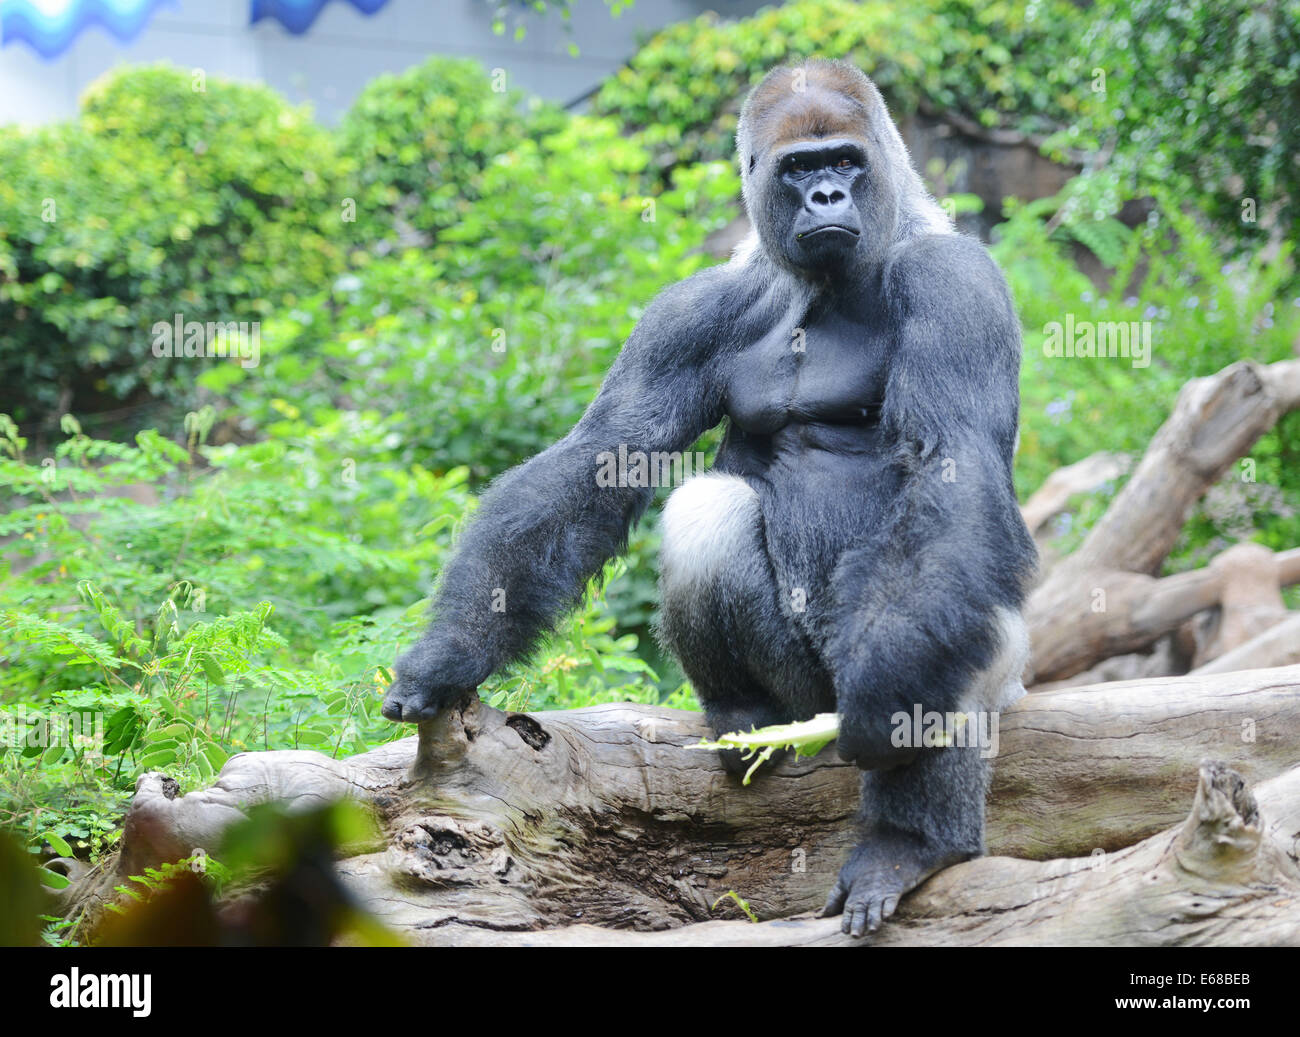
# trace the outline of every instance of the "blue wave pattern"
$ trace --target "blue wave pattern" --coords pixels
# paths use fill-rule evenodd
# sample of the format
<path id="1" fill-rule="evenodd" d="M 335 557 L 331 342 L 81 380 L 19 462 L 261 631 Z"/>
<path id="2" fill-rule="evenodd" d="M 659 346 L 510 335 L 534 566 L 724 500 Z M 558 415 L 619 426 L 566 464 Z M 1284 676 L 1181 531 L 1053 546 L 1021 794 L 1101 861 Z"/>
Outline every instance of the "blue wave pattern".
<path id="1" fill-rule="evenodd" d="M 122 42 L 129 42 L 137 36 L 158 8 L 165 6 L 175 7 L 178 0 L 5 0 L 0 5 L 0 46 L 6 46 L 19 40 L 26 42 L 42 57 L 49 60 L 64 52 L 84 29 L 92 25 L 101 26 Z"/>
<path id="2" fill-rule="evenodd" d="M 99 25 L 123 43 L 134 41 L 159 7 L 177 7 L 178 0 L 0 0 L 0 47 L 22 40 L 49 61 L 66 51 L 82 31 L 92 25 Z M 270 17 L 279 22 L 292 34 L 304 34 L 311 26 L 329 0 L 251 0 L 250 24 Z M 365 15 L 375 14 L 389 0 L 346 0 Z"/>
<path id="3" fill-rule="evenodd" d="M 290 33 L 299 35 L 306 33 L 329 0 L 252 0 L 250 21 L 254 23 L 266 18 L 272 18 L 280 22 Z M 346 0 L 365 15 L 372 15 L 386 4 L 389 0 Z"/>

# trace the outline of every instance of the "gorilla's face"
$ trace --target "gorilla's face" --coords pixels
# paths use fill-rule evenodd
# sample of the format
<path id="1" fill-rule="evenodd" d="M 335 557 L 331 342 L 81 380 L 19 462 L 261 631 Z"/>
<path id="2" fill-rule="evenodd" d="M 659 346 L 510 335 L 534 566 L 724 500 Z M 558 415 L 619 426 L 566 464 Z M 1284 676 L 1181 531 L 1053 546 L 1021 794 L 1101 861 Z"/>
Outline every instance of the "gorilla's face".
<path id="1" fill-rule="evenodd" d="M 796 267 L 810 271 L 824 272 L 851 265 L 863 235 L 865 214 L 860 212 L 859 203 L 864 192 L 860 186 L 866 167 L 865 149 L 856 140 L 844 138 L 826 141 L 797 143 L 782 149 L 774 156 L 773 213 L 779 221 L 777 239 L 783 243 L 786 259 Z"/>
<path id="2" fill-rule="evenodd" d="M 873 157 L 873 145 L 863 136 L 841 133 L 818 139 L 800 139 L 776 145 L 757 162 L 752 174 L 754 193 L 759 203 L 755 217 L 762 242 L 769 254 L 787 268 L 822 280 L 853 279 L 885 253 L 896 214 L 896 203 Z"/>

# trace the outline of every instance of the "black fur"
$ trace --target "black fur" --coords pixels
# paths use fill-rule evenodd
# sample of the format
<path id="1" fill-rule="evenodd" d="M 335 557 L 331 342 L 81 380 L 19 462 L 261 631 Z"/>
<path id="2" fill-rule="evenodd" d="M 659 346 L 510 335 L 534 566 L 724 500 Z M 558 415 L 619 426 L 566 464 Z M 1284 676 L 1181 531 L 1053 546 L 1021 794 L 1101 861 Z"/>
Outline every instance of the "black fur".
<path id="1" fill-rule="evenodd" d="M 665 556 L 661 637 L 679 656 L 715 729 L 732 730 L 835 710 L 842 714 L 838 752 L 864 769 L 862 838 L 828 899 L 827 913 L 843 910 L 846 933 L 874 929 L 905 893 L 935 870 L 983 852 L 983 802 L 989 767 L 975 749 L 898 747 L 890 740 L 895 713 L 998 708 L 979 680 L 1006 647 L 1003 616 L 1018 613 L 1034 564 L 1034 548 L 1016 504 L 1010 475 L 1018 420 L 1019 327 L 1001 275 L 977 241 L 955 234 L 920 183 L 875 88 L 852 66 L 815 62 L 802 67 L 804 90 L 789 89 L 797 70 L 777 69 L 750 95 L 737 134 L 746 201 L 760 240 L 746 254 L 665 290 L 647 310 L 581 421 L 564 439 L 494 483 L 442 575 L 429 632 L 399 663 L 383 712 L 392 719 L 420 720 L 469 692 L 498 667 L 527 653 L 536 639 L 578 601 L 587 579 L 616 552 L 652 497 L 651 488 L 597 486 L 595 474 L 603 451 L 685 451 L 703 431 L 727 418 L 727 434 L 710 478 L 735 477 L 722 490 L 747 503 L 727 511 L 726 557 L 705 568 Z"/>

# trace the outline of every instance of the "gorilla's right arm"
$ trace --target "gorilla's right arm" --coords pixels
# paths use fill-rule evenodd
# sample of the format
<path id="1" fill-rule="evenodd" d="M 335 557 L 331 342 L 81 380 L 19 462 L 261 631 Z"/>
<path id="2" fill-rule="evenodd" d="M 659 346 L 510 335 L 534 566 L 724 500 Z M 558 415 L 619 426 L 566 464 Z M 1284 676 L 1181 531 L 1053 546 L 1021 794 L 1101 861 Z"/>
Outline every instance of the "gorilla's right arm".
<path id="1" fill-rule="evenodd" d="M 608 451 L 674 452 L 684 450 L 723 417 L 712 344 L 707 337 L 723 290 L 724 268 L 712 268 L 665 290 L 647 308 L 581 420 L 561 441 L 497 479 L 483 497 L 440 578 L 434 599 L 432 623 L 420 641 L 398 659 L 382 711 L 388 719 L 415 722 L 472 693 L 495 670 L 526 655 L 538 637 L 580 601 L 587 581 L 624 546 L 631 524 L 643 513 L 654 495 L 653 487 L 597 487 L 598 454 Z"/>

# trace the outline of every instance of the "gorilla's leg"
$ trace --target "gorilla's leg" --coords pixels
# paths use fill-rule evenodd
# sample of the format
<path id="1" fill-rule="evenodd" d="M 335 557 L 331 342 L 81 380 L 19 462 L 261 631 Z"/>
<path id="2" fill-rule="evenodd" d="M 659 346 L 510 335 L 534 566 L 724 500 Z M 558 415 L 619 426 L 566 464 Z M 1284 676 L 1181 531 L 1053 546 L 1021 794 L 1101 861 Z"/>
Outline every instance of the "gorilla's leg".
<path id="1" fill-rule="evenodd" d="M 895 911 L 900 897 L 942 868 L 984 854 L 985 798 L 991 774 L 991 755 L 997 749 L 995 725 L 999 712 L 1025 694 L 1020 678 L 1028 656 L 1028 640 L 1022 617 L 1009 611 L 998 614 L 1001 648 L 990 667 L 975 678 L 961 702 L 955 745 L 922 749 L 913 762 L 893 769 L 862 772 L 861 838 L 841 871 L 823 913 L 825 917 L 843 912 L 842 930 L 856 937 L 875 929 Z"/>
<path id="2" fill-rule="evenodd" d="M 676 655 L 695 689 L 715 734 L 787 722 L 831 706 L 828 694 L 829 681 L 812 654 L 797 623 L 783 606 L 764 543 L 762 516 L 756 492 L 742 479 L 734 475 L 711 474 L 691 479 L 672 494 L 662 515 L 660 640 Z M 735 774 L 749 769 L 738 750 L 722 753 L 724 765 Z"/>

